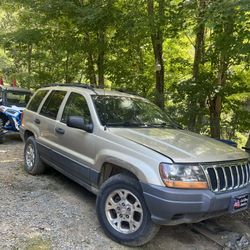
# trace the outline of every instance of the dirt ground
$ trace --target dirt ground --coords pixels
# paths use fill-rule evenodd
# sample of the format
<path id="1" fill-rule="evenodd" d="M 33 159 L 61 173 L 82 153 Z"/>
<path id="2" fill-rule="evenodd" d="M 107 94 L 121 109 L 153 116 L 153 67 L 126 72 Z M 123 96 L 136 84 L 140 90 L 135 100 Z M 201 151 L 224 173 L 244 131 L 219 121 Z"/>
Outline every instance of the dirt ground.
<path id="1" fill-rule="evenodd" d="M 23 167 L 23 144 L 18 135 L 8 135 L 4 144 L 0 144 L 0 249 L 24 249 L 28 250 L 43 249 L 113 249 L 132 249 L 120 245 L 107 238 L 100 227 L 95 212 L 95 196 L 78 185 L 54 170 L 50 169 L 43 176 L 31 176 L 24 172 Z M 201 250 L 210 249 L 221 249 L 220 246 L 201 234 L 194 231 L 190 225 L 178 225 L 180 226 L 163 227 L 154 239 L 147 245 L 137 249 L 178 249 L 182 250 L 193 249 Z M 243 213 L 235 215 L 228 215 L 212 220 L 228 230 L 232 230 L 250 235 L 250 211 L 244 211 Z"/>

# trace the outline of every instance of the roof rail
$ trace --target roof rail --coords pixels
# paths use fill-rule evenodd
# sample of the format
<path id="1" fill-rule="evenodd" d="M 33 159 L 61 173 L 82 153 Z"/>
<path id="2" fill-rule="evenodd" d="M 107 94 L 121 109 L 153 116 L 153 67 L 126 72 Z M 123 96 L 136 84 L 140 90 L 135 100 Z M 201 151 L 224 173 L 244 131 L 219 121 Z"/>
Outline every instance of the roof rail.
<path id="1" fill-rule="evenodd" d="M 58 83 L 52 83 L 54 84 L 49 84 L 42 87 L 51 87 L 55 86 L 70 87 L 78 87 L 87 89 L 92 90 L 96 95 L 97 93 L 94 88 L 96 88 L 92 85 L 91 85 L 84 83 L 64 83 L 66 84 Z"/>

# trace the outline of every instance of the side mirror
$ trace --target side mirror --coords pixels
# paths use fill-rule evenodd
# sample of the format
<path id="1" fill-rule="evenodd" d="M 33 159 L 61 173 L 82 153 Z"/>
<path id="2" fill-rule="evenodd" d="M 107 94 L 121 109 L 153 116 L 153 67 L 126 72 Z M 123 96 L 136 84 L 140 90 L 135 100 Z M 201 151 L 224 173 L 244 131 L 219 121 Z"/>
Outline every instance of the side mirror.
<path id="1" fill-rule="evenodd" d="M 67 120 L 67 126 L 74 128 L 80 129 L 90 133 L 94 132 L 93 131 L 93 124 L 85 124 L 84 119 L 83 117 L 79 116 L 69 116 Z"/>

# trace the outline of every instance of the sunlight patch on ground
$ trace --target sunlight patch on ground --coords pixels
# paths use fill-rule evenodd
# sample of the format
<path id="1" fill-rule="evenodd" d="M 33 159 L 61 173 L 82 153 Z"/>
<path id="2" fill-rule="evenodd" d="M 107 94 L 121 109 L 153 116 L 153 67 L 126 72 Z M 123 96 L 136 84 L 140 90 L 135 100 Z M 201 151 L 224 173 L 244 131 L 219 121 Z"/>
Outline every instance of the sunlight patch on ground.
<path id="1" fill-rule="evenodd" d="M 22 159 L 14 158 L 15 159 L 1 160 L 0 161 L 2 163 L 7 163 L 18 162 L 22 162 Z"/>

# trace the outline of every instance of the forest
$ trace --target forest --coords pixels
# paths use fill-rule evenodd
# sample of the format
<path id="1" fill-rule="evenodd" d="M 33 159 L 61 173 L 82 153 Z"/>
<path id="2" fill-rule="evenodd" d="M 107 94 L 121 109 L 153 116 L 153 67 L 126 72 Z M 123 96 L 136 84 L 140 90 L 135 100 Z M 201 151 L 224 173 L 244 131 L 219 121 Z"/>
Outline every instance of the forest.
<path id="1" fill-rule="evenodd" d="M 222 138 L 235 141 L 242 147 L 249 138 L 250 115 L 250 0 L 85 0 L 0 0 L 0 80 L 6 85 L 17 81 L 17 85 L 35 90 L 40 87 L 49 83 L 74 83 L 78 82 L 91 84 L 97 87 L 121 90 L 148 98 L 168 113 L 185 128 L 218 139 Z"/>

